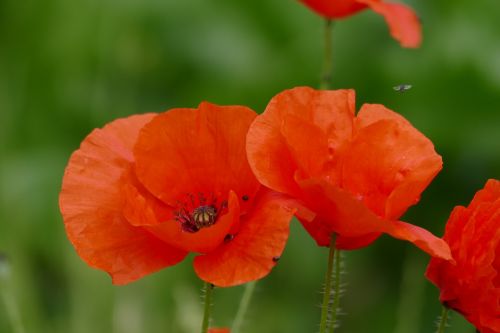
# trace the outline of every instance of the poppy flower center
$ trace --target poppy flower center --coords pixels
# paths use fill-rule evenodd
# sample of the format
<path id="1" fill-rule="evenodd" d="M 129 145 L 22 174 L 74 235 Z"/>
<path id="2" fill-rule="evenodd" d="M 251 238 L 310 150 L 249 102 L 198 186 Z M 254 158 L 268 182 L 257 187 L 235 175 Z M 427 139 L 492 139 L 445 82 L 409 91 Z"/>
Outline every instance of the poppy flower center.
<path id="1" fill-rule="evenodd" d="M 197 198 L 191 194 L 187 194 L 187 200 L 178 203 L 179 208 L 175 213 L 175 218 L 181 225 L 182 230 L 187 232 L 194 233 L 203 228 L 209 227 L 213 225 L 217 222 L 217 218 L 227 209 L 227 201 L 223 201 L 219 204 L 216 197 L 212 195 L 209 201 L 204 194 L 200 193 Z"/>

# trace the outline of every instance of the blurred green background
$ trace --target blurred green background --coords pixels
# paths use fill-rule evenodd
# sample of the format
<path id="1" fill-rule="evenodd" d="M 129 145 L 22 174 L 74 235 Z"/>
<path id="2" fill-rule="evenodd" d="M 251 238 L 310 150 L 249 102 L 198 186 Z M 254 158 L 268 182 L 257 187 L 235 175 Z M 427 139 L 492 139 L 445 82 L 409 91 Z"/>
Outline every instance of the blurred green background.
<path id="1" fill-rule="evenodd" d="M 322 20 L 294 0 L 213 1 L 191 0 L 0 0 L 0 250 L 10 258 L 11 278 L 1 284 L 4 301 L 0 301 L 0 332 L 14 332 L 9 319 L 17 316 L 26 332 L 197 333 L 201 318 L 200 281 L 196 278 L 189 260 L 124 287 L 112 286 L 107 274 L 90 268 L 79 258 L 65 236 L 57 202 L 63 171 L 69 156 L 90 131 L 114 119 L 136 113 L 157 112 L 174 107 L 195 107 L 202 99 L 221 104 L 246 104 L 261 113 L 272 95 L 298 85 L 318 86 L 322 57 Z M 411 208 L 404 218 L 441 236 L 448 215 L 454 205 L 467 203 L 487 179 L 500 176 L 500 4 L 499 0 L 408 1 L 423 19 L 424 42 L 420 50 L 403 50 L 389 35 L 383 19 L 369 10 L 337 24 L 334 29 L 334 87 L 356 89 L 358 107 L 365 102 L 382 103 L 405 116 L 433 141 L 444 162 L 444 169 L 423 195 L 420 205 Z M 369 248 L 346 253 L 346 291 L 342 301 L 341 333 L 389 332 L 398 333 L 430 333 L 439 314 L 438 291 L 422 277 L 429 258 L 411 245 L 384 236 Z M 317 332 L 327 249 L 317 247 L 298 224 L 293 222 L 290 241 L 278 266 L 268 278 L 259 283 L 243 332 L 282 333 Z M 217 327 L 230 325 L 243 288 L 216 289 L 214 323 Z M 454 313 L 448 333 L 473 333 L 473 327 Z M 403 95 L 393 91 L 392 87 L 405 82 L 414 87 Z"/>

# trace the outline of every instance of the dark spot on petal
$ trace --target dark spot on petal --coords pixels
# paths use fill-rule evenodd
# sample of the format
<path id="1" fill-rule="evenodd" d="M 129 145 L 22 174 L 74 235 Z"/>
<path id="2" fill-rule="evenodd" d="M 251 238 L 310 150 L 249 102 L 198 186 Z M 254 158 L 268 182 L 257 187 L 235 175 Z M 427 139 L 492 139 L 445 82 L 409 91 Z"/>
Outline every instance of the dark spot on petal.
<path id="1" fill-rule="evenodd" d="M 224 239 L 224 242 L 227 243 L 233 240 L 235 236 L 232 234 L 227 234 Z"/>
<path id="2" fill-rule="evenodd" d="M 247 195 L 243 195 L 242 198 L 243 201 L 248 201 L 249 200 L 249 196 Z"/>
<path id="3" fill-rule="evenodd" d="M 276 256 L 272 258 L 273 262 L 277 263 L 280 259 L 280 256 Z"/>

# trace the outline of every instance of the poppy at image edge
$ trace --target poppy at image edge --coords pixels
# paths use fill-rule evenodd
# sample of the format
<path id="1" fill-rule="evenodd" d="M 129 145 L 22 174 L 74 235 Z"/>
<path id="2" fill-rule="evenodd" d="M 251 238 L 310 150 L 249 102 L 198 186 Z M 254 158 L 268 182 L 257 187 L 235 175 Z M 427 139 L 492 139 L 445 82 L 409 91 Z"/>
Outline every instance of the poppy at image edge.
<path id="1" fill-rule="evenodd" d="M 500 333 L 500 181 L 492 179 L 486 183 L 485 187 L 476 194 L 468 207 L 458 206 L 454 208 L 446 225 L 444 239 L 448 242 L 455 260 L 455 264 L 444 261 L 437 258 L 432 258 L 427 269 L 426 276 L 431 281 L 440 289 L 440 301 L 446 306 L 460 313 L 476 327 L 481 333 Z"/>
<path id="2" fill-rule="evenodd" d="M 354 249 L 366 246 L 385 233 L 397 238 L 409 241 L 433 256 L 451 260 L 449 247 L 444 241 L 422 228 L 398 220 L 408 207 L 417 203 L 422 192 L 442 168 L 442 159 L 434 150 L 433 143 L 400 115 L 378 104 L 365 104 L 355 116 L 355 94 L 353 90 L 316 90 L 306 87 L 299 87 L 279 93 L 271 100 L 263 114 L 259 115 L 250 127 L 247 139 L 248 160 L 257 178 L 263 185 L 301 201 L 305 207 L 297 212 L 298 218 L 304 227 L 320 246 L 329 246 L 332 233 L 337 234 L 337 248 Z"/>
<path id="3" fill-rule="evenodd" d="M 403 4 L 399 3 L 386 2 L 381 0 L 344 0 L 340 1 L 324 0 L 299 0 L 304 4 L 323 17 L 330 19 L 343 19 L 366 9 L 370 9 L 383 17 L 387 23 L 392 37 L 398 41 L 404 47 L 415 48 L 420 46 L 422 39 L 422 30 L 419 18 L 411 8 Z"/>
<path id="4" fill-rule="evenodd" d="M 177 264 L 190 252 L 200 254 L 194 258 L 194 268 L 200 278 L 217 286 L 231 286 L 262 278 L 276 265 L 275 258 L 281 255 L 288 237 L 290 220 L 294 213 L 283 196 L 266 189 L 257 181 L 248 164 L 245 151 L 245 138 L 248 128 L 256 116 L 255 112 L 243 106 L 219 106 L 204 102 L 196 109 L 174 109 L 163 113 L 138 115 L 113 121 L 101 129 L 96 129 L 84 139 L 79 149 L 72 154 L 65 172 L 60 197 L 60 207 L 68 237 L 83 260 L 91 266 L 109 272 L 115 284 L 125 284 L 163 268 Z"/>

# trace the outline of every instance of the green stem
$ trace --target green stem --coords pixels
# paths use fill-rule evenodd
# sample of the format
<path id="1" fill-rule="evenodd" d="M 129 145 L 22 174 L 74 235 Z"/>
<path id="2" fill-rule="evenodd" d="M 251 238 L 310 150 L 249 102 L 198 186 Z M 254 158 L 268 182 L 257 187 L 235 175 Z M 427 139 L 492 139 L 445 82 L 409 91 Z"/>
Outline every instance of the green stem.
<path id="1" fill-rule="evenodd" d="M 204 315 L 202 324 L 201 333 L 207 333 L 208 331 L 209 324 L 210 320 L 210 314 L 214 285 L 211 284 L 207 282 L 205 282 L 204 287 L 204 292 L 205 296 L 204 301 Z"/>
<path id="2" fill-rule="evenodd" d="M 23 333 L 25 332 L 23 324 L 21 318 L 19 310 L 18 305 L 12 291 L 11 291 L 13 286 L 11 282 L 10 275 L 10 266 L 7 257 L 0 252 L 0 297 L 4 304 L 6 312 L 6 316 L 10 322 L 11 327 L 13 333 Z"/>
<path id="3" fill-rule="evenodd" d="M 437 329 L 436 333 L 444 333 L 447 323 L 449 309 L 445 306 L 443 306 L 441 316 L 440 315 L 438 330 Z"/>
<path id="4" fill-rule="evenodd" d="M 339 306 L 340 300 L 340 293 L 341 263 L 341 259 L 340 252 L 338 249 L 335 253 L 334 263 L 335 261 L 335 277 L 334 296 L 333 302 L 331 310 L 330 329 L 330 333 L 334 333 L 336 327 L 336 323 Z"/>
<path id="5" fill-rule="evenodd" d="M 333 263 L 335 255 L 336 234 L 332 234 L 330 241 L 329 255 L 328 258 L 327 271 L 325 277 L 325 286 L 321 311 L 320 328 L 320 333 L 326 333 L 328 323 L 329 307 L 330 300 L 333 268 Z"/>
<path id="6" fill-rule="evenodd" d="M 253 293 L 255 289 L 256 281 L 253 281 L 246 284 L 244 292 L 236 315 L 233 323 L 231 333 L 239 333 L 241 327 L 246 313 L 248 309 Z"/>
<path id="7" fill-rule="evenodd" d="M 327 18 L 325 22 L 324 41 L 324 57 L 323 68 L 321 76 L 321 80 L 320 89 L 330 89 L 332 81 L 333 61 L 333 41 L 332 36 L 333 24 L 333 20 Z"/>

